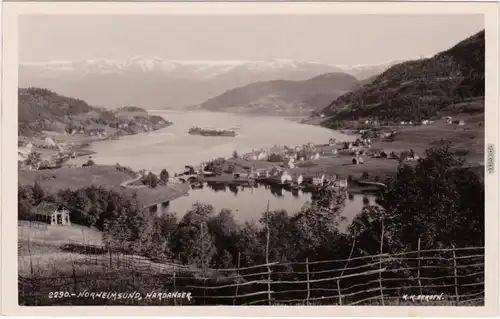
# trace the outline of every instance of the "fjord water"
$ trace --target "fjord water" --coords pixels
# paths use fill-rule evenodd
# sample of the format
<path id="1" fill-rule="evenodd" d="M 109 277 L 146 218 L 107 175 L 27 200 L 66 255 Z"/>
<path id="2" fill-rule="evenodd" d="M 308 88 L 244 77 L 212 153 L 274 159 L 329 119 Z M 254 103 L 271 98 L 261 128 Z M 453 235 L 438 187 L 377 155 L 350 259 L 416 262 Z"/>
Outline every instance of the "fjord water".
<path id="1" fill-rule="evenodd" d="M 237 221 L 245 221 L 258 220 L 266 210 L 268 201 L 270 211 L 283 209 L 287 211 L 289 215 L 295 214 L 306 202 L 311 200 L 311 194 L 300 191 L 293 192 L 278 188 L 274 189 L 270 189 L 263 186 L 253 187 L 246 187 L 233 185 L 225 187 L 221 185 L 217 187 L 211 187 L 207 184 L 201 189 L 195 189 L 191 190 L 189 196 L 182 197 L 172 201 L 166 206 L 160 206 L 160 213 L 173 213 L 179 218 L 183 216 L 192 206 L 196 201 L 213 206 L 217 213 L 223 208 L 232 210 Z M 351 223 L 353 218 L 360 213 L 364 205 L 376 205 L 374 195 L 366 195 L 354 194 L 346 200 L 344 209 L 342 215 L 347 219 L 339 225 L 339 229 L 345 232 L 347 225 Z M 362 201 L 365 196 L 368 202 Z"/>
<path id="2" fill-rule="evenodd" d="M 309 142 L 318 143 L 327 143 L 331 137 L 341 140 L 352 140 L 356 138 L 331 130 L 316 126 L 302 124 L 277 117 L 269 117 L 238 115 L 227 113 L 195 111 L 150 111 L 151 114 L 158 115 L 174 123 L 172 126 L 157 131 L 124 137 L 119 140 L 109 140 L 93 143 L 91 149 L 97 153 L 93 157 L 94 161 L 99 164 L 113 165 L 117 163 L 130 167 L 136 170 L 145 169 L 158 173 L 165 167 L 170 173 L 177 172 L 183 169 L 184 165 L 197 165 L 202 162 L 219 157 L 230 157 L 235 149 L 239 153 L 277 145 L 296 145 Z M 189 134 L 188 130 L 195 126 L 203 128 L 226 129 L 234 130 L 239 135 L 235 137 L 209 137 Z"/>
<path id="3" fill-rule="evenodd" d="M 355 137 L 320 127 L 302 124 L 277 117 L 268 117 L 237 115 L 225 113 L 194 111 L 150 111 L 151 114 L 159 115 L 172 122 L 172 126 L 153 132 L 123 137 L 119 140 L 109 140 L 93 143 L 91 149 L 97 153 L 93 155 L 94 161 L 99 164 L 113 165 L 117 163 L 137 170 L 144 169 L 159 173 L 164 167 L 172 174 L 181 171 L 185 165 L 196 165 L 202 162 L 219 157 L 230 157 L 235 149 L 239 153 L 275 145 L 296 145 L 309 142 L 326 144 L 331 137 L 340 140 L 354 140 Z M 238 221 L 258 220 L 265 209 L 269 200 L 271 209 L 285 209 L 291 214 L 297 212 L 306 201 L 310 200 L 310 194 L 300 193 L 295 195 L 285 190 L 280 194 L 261 187 L 252 189 L 232 188 L 216 191 L 209 187 L 191 190 L 189 196 L 179 198 L 172 201 L 163 211 L 175 212 L 179 218 L 197 201 L 213 205 L 217 212 L 223 208 L 232 209 Z M 188 130 L 194 126 L 205 128 L 229 129 L 237 131 L 238 137 L 208 137 L 188 134 Z M 354 195 L 353 199 L 347 200 L 344 215 L 350 220 L 363 209 L 362 195 Z M 372 204 L 374 198 L 368 196 Z"/>

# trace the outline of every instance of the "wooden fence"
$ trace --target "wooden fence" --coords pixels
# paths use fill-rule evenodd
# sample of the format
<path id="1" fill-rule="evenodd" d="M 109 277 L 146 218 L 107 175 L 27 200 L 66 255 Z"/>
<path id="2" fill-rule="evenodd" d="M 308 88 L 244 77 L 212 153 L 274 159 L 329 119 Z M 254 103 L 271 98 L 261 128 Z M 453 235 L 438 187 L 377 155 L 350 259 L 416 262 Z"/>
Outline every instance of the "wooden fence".
<path id="1" fill-rule="evenodd" d="M 143 257 L 132 256 L 117 252 L 101 252 L 96 249 L 88 249 L 81 260 L 73 262 L 69 275 L 45 276 L 37 275 L 19 276 L 19 301 L 21 305 L 99 305 L 106 304 L 173 305 L 184 304 L 207 305 L 364 305 L 484 305 L 484 247 L 452 248 L 421 250 L 391 254 L 352 257 L 352 251 L 348 259 L 319 261 L 307 260 L 300 262 L 270 262 L 249 267 L 238 267 L 230 269 L 204 269 L 172 263 L 151 261 Z M 137 291 L 144 295 L 150 292 L 182 291 L 191 293 L 193 300 L 126 300 L 71 298 L 47 299 L 48 292 L 57 291 L 78 293 L 86 289 L 94 291 L 109 291 L 120 292 Z M 420 295 L 436 295 L 432 301 L 418 301 Z M 81 271 L 89 265 L 99 271 Z"/>

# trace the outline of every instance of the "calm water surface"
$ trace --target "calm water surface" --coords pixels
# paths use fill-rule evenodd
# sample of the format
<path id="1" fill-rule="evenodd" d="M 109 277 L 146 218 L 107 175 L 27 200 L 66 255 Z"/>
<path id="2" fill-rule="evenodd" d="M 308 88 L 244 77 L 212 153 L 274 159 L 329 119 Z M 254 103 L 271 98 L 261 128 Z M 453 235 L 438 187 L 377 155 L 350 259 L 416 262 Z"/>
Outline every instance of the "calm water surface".
<path id="1" fill-rule="evenodd" d="M 94 161 L 99 164 L 113 165 L 117 163 L 128 166 L 136 170 L 145 169 L 158 173 L 164 168 L 172 172 L 180 171 L 186 165 L 196 165 L 202 162 L 218 157 L 230 157 L 235 149 L 240 153 L 275 145 L 295 145 L 309 142 L 326 143 L 331 137 L 341 140 L 355 140 L 353 136 L 345 135 L 335 131 L 316 126 L 302 124 L 275 117 L 261 117 L 212 112 L 192 111 L 150 111 L 151 114 L 159 115 L 172 122 L 172 126 L 153 132 L 124 137 L 119 140 L 109 140 L 93 143 L 90 149 L 98 153 L 93 156 Z M 237 131 L 238 137 L 207 137 L 188 134 L 188 130 L 194 126 L 205 128 L 230 129 Z"/>
<path id="2" fill-rule="evenodd" d="M 175 213 L 178 218 L 181 218 L 186 212 L 192 208 L 193 203 L 198 201 L 205 204 L 210 204 L 214 206 L 215 212 L 219 212 L 221 209 L 226 208 L 232 210 L 237 220 L 241 222 L 253 220 L 258 221 L 262 214 L 266 209 L 268 200 L 270 204 L 269 209 L 272 210 L 285 209 L 291 215 L 297 212 L 306 202 L 311 200 L 311 194 L 300 191 L 293 192 L 277 188 L 267 188 L 263 186 L 253 187 L 246 187 L 233 185 L 229 186 L 220 185 L 216 187 L 212 187 L 206 184 L 202 189 L 192 189 L 189 195 L 175 200 L 171 201 L 169 205 L 160 207 L 160 212 L 166 212 Z M 375 205 L 375 197 L 371 195 L 366 195 L 354 194 L 351 198 L 346 200 L 346 206 L 343 213 L 347 220 L 340 226 L 343 231 L 356 215 L 360 213 L 365 204 Z M 364 196 L 368 199 L 368 203 L 363 201 Z"/>
<path id="3" fill-rule="evenodd" d="M 145 169 L 158 173 L 165 167 L 171 174 L 181 171 L 185 165 L 196 165 L 204 161 L 219 157 L 230 157 L 234 150 L 243 153 L 255 149 L 277 145 L 295 145 L 309 142 L 318 143 L 327 143 L 330 138 L 347 141 L 353 141 L 355 137 L 316 126 L 306 125 L 276 117 L 263 117 L 211 112 L 191 111 L 150 111 L 150 113 L 159 115 L 175 124 L 158 131 L 123 137 L 119 140 L 110 140 L 93 143 L 91 149 L 97 153 L 93 155 L 93 160 L 98 164 L 112 165 L 119 163 L 137 170 Z M 293 194 L 291 192 L 267 189 L 262 186 L 257 188 L 244 188 L 240 186 L 233 186 L 215 190 L 206 185 L 204 188 L 191 190 L 189 196 L 173 200 L 163 211 L 175 212 L 180 218 L 197 201 L 213 205 L 216 211 L 225 208 L 231 209 L 238 221 L 258 220 L 270 201 L 270 210 L 285 209 L 291 214 L 298 212 L 305 202 L 310 200 L 310 194 L 301 192 Z M 194 126 L 205 128 L 230 129 L 237 131 L 238 137 L 206 137 L 187 134 L 188 130 Z M 349 223 L 363 208 L 363 195 L 354 195 L 353 199 L 347 201 L 344 213 Z M 367 196 L 372 202 L 374 197 Z"/>

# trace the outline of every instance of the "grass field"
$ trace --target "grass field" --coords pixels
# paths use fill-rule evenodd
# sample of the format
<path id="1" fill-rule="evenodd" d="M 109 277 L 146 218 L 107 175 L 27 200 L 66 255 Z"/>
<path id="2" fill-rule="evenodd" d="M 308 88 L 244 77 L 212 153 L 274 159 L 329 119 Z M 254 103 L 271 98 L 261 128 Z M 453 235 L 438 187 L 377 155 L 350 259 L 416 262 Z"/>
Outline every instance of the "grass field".
<path id="1" fill-rule="evenodd" d="M 32 185 L 37 181 L 44 190 L 50 193 L 55 193 L 60 190 L 67 189 L 75 190 L 88 187 L 93 185 L 98 186 L 112 187 L 120 185 L 121 183 L 134 177 L 128 172 L 118 170 L 115 166 L 107 165 L 93 165 L 93 166 L 73 168 L 64 168 L 48 170 L 32 171 L 19 171 L 18 178 L 19 185 Z"/>
<path id="2" fill-rule="evenodd" d="M 66 251 L 62 249 L 70 243 L 85 245 L 94 245 L 98 246 L 102 245 L 102 232 L 92 228 L 76 225 L 69 226 L 57 225 L 49 225 L 37 222 L 23 221 L 18 221 L 18 265 L 19 273 L 24 275 L 35 272 L 46 275 L 48 271 L 68 271 L 66 265 L 85 257 L 80 254 Z"/>
<path id="3" fill-rule="evenodd" d="M 399 151 L 413 149 L 421 157 L 426 149 L 438 145 L 439 141 L 443 139 L 450 141 L 454 150 L 468 150 L 467 160 L 471 162 L 482 162 L 484 159 L 484 127 L 480 127 L 475 123 L 470 123 L 466 122 L 467 124 L 463 126 L 459 126 L 452 124 L 444 124 L 440 123 L 431 125 L 411 126 L 399 128 L 394 137 L 394 140 L 390 142 L 377 142 L 373 144 L 373 148 L 383 149 L 389 152 L 393 151 Z"/>
<path id="4" fill-rule="evenodd" d="M 30 171 L 19 171 L 18 178 L 19 185 L 32 185 L 37 181 L 44 190 L 48 193 L 56 193 L 61 190 L 68 189 L 75 190 L 92 186 L 101 186 L 131 195 L 136 192 L 140 203 L 145 206 L 156 204 L 171 200 L 187 194 L 189 187 L 187 184 L 171 184 L 154 188 L 145 187 L 134 189 L 120 187 L 121 183 L 137 176 L 122 170 L 118 170 L 115 166 L 107 165 L 92 165 L 94 166 L 71 168 L 63 168 L 50 170 Z"/>

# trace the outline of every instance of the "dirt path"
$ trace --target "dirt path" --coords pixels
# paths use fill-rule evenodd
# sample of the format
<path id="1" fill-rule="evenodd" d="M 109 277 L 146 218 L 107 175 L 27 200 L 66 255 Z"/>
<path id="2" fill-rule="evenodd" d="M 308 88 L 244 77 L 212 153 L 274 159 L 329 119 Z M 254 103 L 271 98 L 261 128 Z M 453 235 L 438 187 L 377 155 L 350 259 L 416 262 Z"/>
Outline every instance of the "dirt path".
<path id="1" fill-rule="evenodd" d="M 142 177 L 143 176 L 139 175 L 138 176 L 132 179 L 128 180 L 125 181 L 120 184 L 121 187 L 128 188 L 134 188 L 134 189 L 146 187 L 148 185 L 129 185 L 141 179 Z"/>

